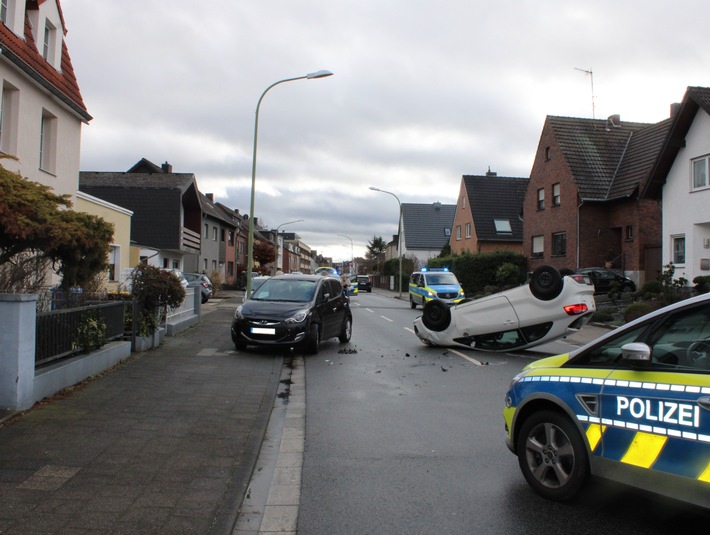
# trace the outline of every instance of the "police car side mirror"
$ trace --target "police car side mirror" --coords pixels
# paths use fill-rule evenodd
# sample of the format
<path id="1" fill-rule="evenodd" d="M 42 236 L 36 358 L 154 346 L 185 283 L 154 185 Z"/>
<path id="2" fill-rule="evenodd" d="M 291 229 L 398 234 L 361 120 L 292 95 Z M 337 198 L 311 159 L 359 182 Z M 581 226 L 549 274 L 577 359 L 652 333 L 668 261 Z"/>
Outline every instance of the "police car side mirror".
<path id="1" fill-rule="evenodd" d="M 622 360 L 629 361 L 635 363 L 646 363 L 651 361 L 651 348 L 645 343 L 634 342 L 623 345 L 621 349 L 622 353 Z"/>

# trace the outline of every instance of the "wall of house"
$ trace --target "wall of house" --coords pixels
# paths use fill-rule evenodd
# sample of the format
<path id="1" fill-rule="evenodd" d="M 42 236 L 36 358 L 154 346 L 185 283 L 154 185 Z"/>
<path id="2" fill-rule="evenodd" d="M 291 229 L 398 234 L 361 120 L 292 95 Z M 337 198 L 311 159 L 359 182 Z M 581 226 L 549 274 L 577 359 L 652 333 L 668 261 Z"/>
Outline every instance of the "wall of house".
<path id="1" fill-rule="evenodd" d="M 98 216 L 115 226 L 111 245 L 117 249 L 114 258 L 114 281 L 106 280 L 106 288 L 110 291 L 117 291 L 120 284 L 120 276 L 123 269 L 134 267 L 130 262 L 130 229 L 132 212 L 81 192 L 77 192 L 76 210 Z"/>
<path id="2" fill-rule="evenodd" d="M 531 172 L 528 186 L 523 205 L 523 235 L 522 252 L 528 259 L 530 271 L 543 264 L 551 264 L 559 269 L 564 268 L 574 269 L 581 266 L 577 266 L 577 210 L 578 198 L 576 185 L 557 141 L 551 129 L 546 123 L 543 129 Z M 552 256 L 552 233 L 566 232 L 567 236 L 566 254 L 562 256 Z M 532 245 L 533 237 L 542 235 L 544 240 L 543 253 L 541 257 L 532 258 Z M 553 206 L 553 186 L 556 182 L 560 184 L 560 206 Z M 538 209 L 538 191 L 541 187 L 545 192 L 545 204 L 543 209 Z"/>
<path id="3" fill-rule="evenodd" d="M 701 190 L 691 191 L 691 160 L 709 154 L 708 138 L 710 140 L 710 116 L 700 108 L 685 138 L 686 146 L 680 149 L 668 175 L 662 192 L 663 218 L 662 258 L 664 266 L 673 260 L 672 236 L 685 236 L 685 264 L 675 264 L 675 277 L 683 277 L 691 281 L 697 276 L 710 276 L 710 269 L 703 269 L 710 261 L 710 209 L 710 187 Z"/>
<path id="4" fill-rule="evenodd" d="M 457 254 L 462 254 L 466 252 L 474 253 L 478 252 L 478 247 L 477 236 L 473 219 L 473 215 L 470 208 L 468 200 L 468 194 L 465 187 L 465 183 L 462 177 L 458 199 L 457 206 L 451 230 L 450 245 L 452 253 Z M 471 237 L 467 238 L 465 230 L 467 224 L 471 224 Z M 457 228 L 461 228 L 461 239 L 457 239 Z"/>

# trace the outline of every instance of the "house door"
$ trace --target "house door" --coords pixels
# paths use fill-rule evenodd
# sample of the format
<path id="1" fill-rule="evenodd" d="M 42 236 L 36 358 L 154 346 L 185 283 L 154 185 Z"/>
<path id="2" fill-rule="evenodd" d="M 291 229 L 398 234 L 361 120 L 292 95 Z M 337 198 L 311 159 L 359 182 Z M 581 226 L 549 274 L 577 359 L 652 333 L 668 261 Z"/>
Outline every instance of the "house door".
<path id="1" fill-rule="evenodd" d="M 662 273 L 662 246 L 656 246 L 654 247 L 646 247 L 645 252 L 645 264 L 644 281 L 640 281 L 643 285 L 643 282 L 651 280 L 656 280 L 658 276 Z"/>

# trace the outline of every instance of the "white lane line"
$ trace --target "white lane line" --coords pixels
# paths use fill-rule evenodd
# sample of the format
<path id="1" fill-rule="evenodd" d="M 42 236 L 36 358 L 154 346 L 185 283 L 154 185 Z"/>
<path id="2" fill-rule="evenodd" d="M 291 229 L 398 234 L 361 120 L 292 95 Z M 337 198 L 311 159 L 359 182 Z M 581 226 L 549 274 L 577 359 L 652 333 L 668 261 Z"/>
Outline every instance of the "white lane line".
<path id="1" fill-rule="evenodd" d="M 406 327 L 404 327 L 404 330 L 411 332 L 412 334 L 416 334 L 414 330 L 410 328 Z"/>
<path id="2" fill-rule="evenodd" d="M 454 349 L 449 348 L 448 351 L 478 366 L 482 366 L 485 365 L 481 362 L 458 351 Z"/>
<path id="3" fill-rule="evenodd" d="M 372 313 L 374 312 L 373 310 L 369 308 L 365 308 L 365 310 Z"/>
<path id="4" fill-rule="evenodd" d="M 381 316 L 383 315 L 379 316 L 387 321 L 392 322 L 393 322 L 393 320 L 385 316 Z"/>

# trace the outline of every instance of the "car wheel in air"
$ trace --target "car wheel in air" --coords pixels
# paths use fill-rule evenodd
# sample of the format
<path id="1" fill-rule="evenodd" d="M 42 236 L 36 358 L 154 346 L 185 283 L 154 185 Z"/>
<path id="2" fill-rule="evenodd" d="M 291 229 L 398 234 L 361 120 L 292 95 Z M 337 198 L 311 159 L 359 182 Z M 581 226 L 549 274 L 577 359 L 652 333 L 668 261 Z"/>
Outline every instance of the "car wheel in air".
<path id="1" fill-rule="evenodd" d="M 565 501 L 574 497 L 589 477 L 588 457 L 585 444 L 577 429 L 567 416 L 553 411 L 543 411 L 533 414 L 523 423 L 516 441 L 516 450 L 520 468 L 529 485 L 540 495 L 547 499 L 558 501 Z"/>
<path id="2" fill-rule="evenodd" d="M 529 286 L 531 292 L 538 300 L 548 301 L 554 299 L 561 293 L 563 286 L 562 276 L 558 270 L 553 266 L 547 265 L 537 267 L 532 274 Z"/>
<path id="3" fill-rule="evenodd" d="M 448 306 L 439 300 L 434 299 L 428 302 L 424 306 L 422 319 L 423 325 L 432 331 L 439 332 L 444 330 L 451 324 L 451 312 Z"/>
<path id="4" fill-rule="evenodd" d="M 320 329 L 318 324 L 313 323 L 310 327 L 310 331 L 305 341 L 305 349 L 306 353 L 314 355 L 318 353 L 320 338 Z"/>
<path id="5" fill-rule="evenodd" d="M 342 330 L 339 336 L 339 341 L 342 343 L 346 343 L 350 340 L 352 332 L 352 318 L 348 317 L 345 320 Z"/>

